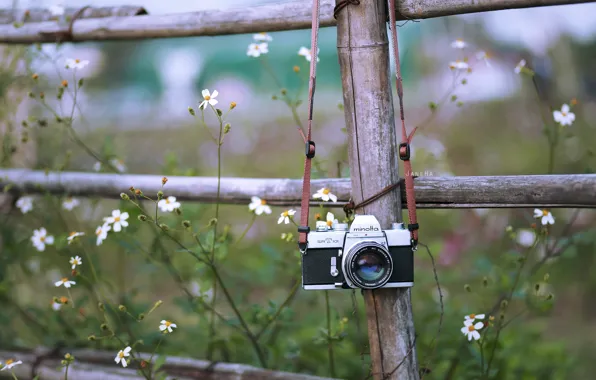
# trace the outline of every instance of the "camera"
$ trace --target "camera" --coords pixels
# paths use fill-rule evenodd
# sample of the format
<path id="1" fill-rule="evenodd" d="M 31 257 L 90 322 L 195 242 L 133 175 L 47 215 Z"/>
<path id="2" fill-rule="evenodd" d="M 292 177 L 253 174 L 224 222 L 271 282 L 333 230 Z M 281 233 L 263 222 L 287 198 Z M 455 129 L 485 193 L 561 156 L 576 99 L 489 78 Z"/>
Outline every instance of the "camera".
<path id="1" fill-rule="evenodd" d="M 330 226 L 325 222 L 317 222 L 316 231 L 309 234 L 307 248 L 302 255 L 302 282 L 304 290 L 359 289 L 413 287 L 413 254 L 410 232 L 404 228 L 403 223 L 393 223 L 391 230 L 382 230 L 378 220 L 372 215 L 357 215 L 348 230 L 348 225 L 343 223 L 335 223 Z"/>

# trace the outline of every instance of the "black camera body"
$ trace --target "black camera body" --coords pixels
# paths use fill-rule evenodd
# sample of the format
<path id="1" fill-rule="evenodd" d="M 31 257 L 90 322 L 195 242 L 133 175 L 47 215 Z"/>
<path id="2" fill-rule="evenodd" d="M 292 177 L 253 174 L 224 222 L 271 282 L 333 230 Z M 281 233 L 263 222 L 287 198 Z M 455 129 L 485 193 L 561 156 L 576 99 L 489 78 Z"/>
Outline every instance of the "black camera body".
<path id="1" fill-rule="evenodd" d="M 393 223 L 391 230 L 382 230 L 378 220 L 372 215 L 357 215 L 348 232 L 348 224 L 335 223 L 330 229 L 325 222 L 318 222 L 316 230 L 308 235 L 308 245 L 302 256 L 302 282 L 304 290 L 359 289 L 413 287 L 413 253 L 410 232 L 404 228 L 403 223 Z"/>

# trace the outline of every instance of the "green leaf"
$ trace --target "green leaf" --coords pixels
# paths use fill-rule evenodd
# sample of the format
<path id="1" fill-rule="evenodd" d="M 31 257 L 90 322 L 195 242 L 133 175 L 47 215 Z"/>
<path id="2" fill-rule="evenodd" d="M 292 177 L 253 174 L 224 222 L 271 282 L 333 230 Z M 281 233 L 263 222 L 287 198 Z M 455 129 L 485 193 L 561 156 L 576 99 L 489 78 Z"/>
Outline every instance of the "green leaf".
<path id="1" fill-rule="evenodd" d="M 167 357 L 164 355 L 159 355 L 155 360 L 153 366 L 153 370 L 156 372 L 165 364 L 166 360 Z"/>

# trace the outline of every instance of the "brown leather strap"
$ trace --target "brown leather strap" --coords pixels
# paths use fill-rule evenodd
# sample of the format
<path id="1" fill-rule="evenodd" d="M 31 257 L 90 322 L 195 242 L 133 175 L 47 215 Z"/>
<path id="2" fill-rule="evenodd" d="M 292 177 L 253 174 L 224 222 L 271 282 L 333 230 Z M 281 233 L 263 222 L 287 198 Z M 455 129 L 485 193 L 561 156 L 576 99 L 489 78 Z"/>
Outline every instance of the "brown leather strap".
<path id="1" fill-rule="evenodd" d="M 334 8 L 334 12 L 333 13 L 335 19 L 337 19 L 337 17 L 340 11 L 346 7 L 351 4 L 354 5 L 358 5 L 360 4 L 360 0 L 339 0 Z"/>
<path id="2" fill-rule="evenodd" d="M 308 126 L 306 138 L 304 138 L 306 156 L 305 161 L 303 183 L 300 220 L 298 244 L 301 251 L 305 251 L 307 247 L 308 234 L 310 230 L 308 226 L 310 194 L 311 164 L 315 154 L 315 143 L 311 140 L 312 130 L 312 122 L 314 98 L 316 83 L 316 73 L 318 54 L 318 36 L 320 12 L 320 0 L 313 0 L 312 17 L 311 48 L 310 77 L 309 82 L 308 105 Z"/>
<path id="3" fill-rule="evenodd" d="M 399 157 L 404 161 L 406 196 L 409 221 L 408 228 L 411 233 L 411 241 L 413 250 L 417 248 L 418 236 L 418 228 L 414 188 L 414 181 L 410 158 L 410 143 L 417 129 L 415 127 L 408 136 L 405 125 L 403 98 L 403 87 L 399 55 L 399 50 L 397 34 L 396 15 L 396 4 L 395 0 L 389 0 L 389 13 L 390 25 L 394 59 L 396 67 L 396 84 L 400 110 L 400 115 L 402 130 L 402 142 L 399 147 Z"/>
<path id="4" fill-rule="evenodd" d="M 81 8 L 74 13 L 69 23 L 68 29 L 66 31 L 46 32 L 39 32 L 47 38 L 48 37 L 54 38 L 56 43 L 70 42 L 74 41 L 73 32 L 73 27 L 74 23 L 78 18 L 82 16 L 84 11 L 91 7 L 88 5 Z"/>

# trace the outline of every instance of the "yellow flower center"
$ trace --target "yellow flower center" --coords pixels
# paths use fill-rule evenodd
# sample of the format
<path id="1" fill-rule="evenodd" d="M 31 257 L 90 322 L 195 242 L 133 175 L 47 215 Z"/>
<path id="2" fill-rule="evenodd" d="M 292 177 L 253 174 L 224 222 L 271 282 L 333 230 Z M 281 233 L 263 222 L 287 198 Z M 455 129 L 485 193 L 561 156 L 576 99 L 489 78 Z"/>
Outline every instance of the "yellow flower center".
<path id="1" fill-rule="evenodd" d="M 115 217 L 114 221 L 116 222 L 120 222 L 120 217 Z"/>
<path id="2" fill-rule="evenodd" d="M 266 36 L 266 33 L 264 32 L 260 32 L 259 35 L 264 36 Z"/>
<path id="3" fill-rule="evenodd" d="M 46 238 L 45 236 L 41 236 L 40 239 L 41 242 L 45 242 Z"/>
<path id="4" fill-rule="evenodd" d="M 68 302 L 68 298 L 63 296 L 64 297 L 60 297 L 60 303 L 65 304 L 69 303 Z"/>
<path id="5" fill-rule="evenodd" d="M 333 221 L 332 220 L 328 220 L 327 222 L 326 220 L 327 226 L 331 227 L 333 223 Z"/>
<path id="6" fill-rule="evenodd" d="M 78 63 L 76 64 L 80 63 L 80 59 L 75 59 L 75 63 Z"/>
<path id="7" fill-rule="evenodd" d="M 168 204 L 170 203 L 169 199 L 165 199 L 165 203 Z"/>
<path id="8" fill-rule="evenodd" d="M 562 116 L 567 116 L 567 113 L 565 112 L 561 112 L 562 114 Z"/>
<path id="9" fill-rule="evenodd" d="M 285 211 L 281 214 L 285 217 L 288 217 L 289 216 L 289 212 L 288 211 Z"/>
<path id="10" fill-rule="evenodd" d="M 69 236 L 73 236 L 76 235 L 77 232 L 74 231 L 70 233 Z"/>
<path id="11" fill-rule="evenodd" d="M 548 210 L 542 210 L 542 212 L 543 216 L 547 216 L 549 214 Z"/>
<path id="12" fill-rule="evenodd" d="M 474 326 L 473 325 L 469 325 L 471 326 L 468 326 L 468 331 L 469 331 L 471 332 L 476 330 Z"/>
<path id="13" fill-rule="evenodd" d="M 322 193 L 326 195 L 330 193 L 330 190 L 325 188 Z"/>
<path id="14" fill-rule="evenodd" d="M 5 362 L 5 364 L 6 366 L 11 365 L 14 361 L 15 360 L 9 359 Z"/>
<path id="15" fill-rule="evenodd" d="M 211 98 L 211 96 L 207 95 L 205 97 L 204 95 L 204 100 L 209 101 Z"/>
<path id="16" fill-rule="evenodd" d="M 265 200 L 261 200 L 261 205 L 266 205 L 266 201 Z"/>
<path id="17" fill-rule="evenodd" d="M 119 358 L 123 359 L 125 356 L 123 351 L 120 351 L 118 354 Z"/>
<path id="18" fill-rule="evenodd" d="M 69 281 L 68 278 L 63 278 L 60 280 L 64 283 L 68 282 Z"/>
<path id="19" fill-rule="evenodd" d="M 102 229 L 101 228 L 96 230 L 96 235 L 98 236 L 102 233 Z"/>
<path id="20" fill-rule="evenodd" d="M 253 48 L 255 51 L 259 51 L 260 49 L 259 45 L 255 44 Z"/>
<path id="21" fill-rule="evenodd" d="M 165 321 L 164 325 L 167 327 L 170 327 L 171 326 L 171 322 L 169 321 Z"/>
<path id="22" fill-rule="evenodd" d="M 471 314 L 470 317 L 470 319 L 475 319 L 476 315 L 475 314 Z"/>

